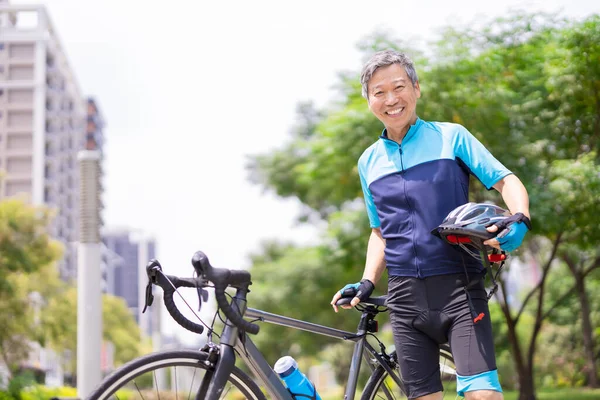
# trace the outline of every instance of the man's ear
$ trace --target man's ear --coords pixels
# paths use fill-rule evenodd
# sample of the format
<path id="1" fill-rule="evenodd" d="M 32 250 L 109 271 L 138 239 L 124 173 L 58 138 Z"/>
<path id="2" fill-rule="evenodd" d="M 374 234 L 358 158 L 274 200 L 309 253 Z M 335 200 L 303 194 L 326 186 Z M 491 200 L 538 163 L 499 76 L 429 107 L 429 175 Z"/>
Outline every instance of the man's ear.
<path id="1" fill-rule="evenodd" d="M 416 93 L 417 96 L 415 97 L 420 98 L 421 96 L 421 91 L 420 86 L 418 81 L 417 81 L 414 86 Z"/>

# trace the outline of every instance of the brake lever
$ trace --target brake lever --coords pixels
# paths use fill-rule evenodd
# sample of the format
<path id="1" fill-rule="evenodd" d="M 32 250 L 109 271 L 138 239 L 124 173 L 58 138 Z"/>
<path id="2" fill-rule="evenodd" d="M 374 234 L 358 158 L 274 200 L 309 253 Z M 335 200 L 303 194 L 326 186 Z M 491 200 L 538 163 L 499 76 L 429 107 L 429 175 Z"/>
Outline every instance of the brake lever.
<path id="1" fill-rule="evenodd" d="M 199 304 L 198 311 L 201 311 L 202 302 L 204 301 L 204 302 L 208 301 L 208 295 L 209 297 L 208 291 L 201 287 L 198 287 L 197 290 L 199 300 Z"/>
<path id="2" fill-rule="evenodd" d="M 146 287 L 145 294 L 145 305 L 143 311 L 142 309 L 142 313 L 145 313 L 146 309 L 150 306 L 152 305 L 154 298 L 152 291 L 152 285 L 151 281 L 149 281 Z"/>
<path id="3" fill-rule="evenodd" d="M 146 309 L 153 304 L 154 297 L 152 291 L 152 284 L 157 282 L 157 276 L 159 271 L 162 271 L 162 268 L 160 264 L 157 259 L 151 259 L 146 268 L 148 279 L 148 283 L 145 290 L 145 305 L 141 313 L 145 313 Z"/>

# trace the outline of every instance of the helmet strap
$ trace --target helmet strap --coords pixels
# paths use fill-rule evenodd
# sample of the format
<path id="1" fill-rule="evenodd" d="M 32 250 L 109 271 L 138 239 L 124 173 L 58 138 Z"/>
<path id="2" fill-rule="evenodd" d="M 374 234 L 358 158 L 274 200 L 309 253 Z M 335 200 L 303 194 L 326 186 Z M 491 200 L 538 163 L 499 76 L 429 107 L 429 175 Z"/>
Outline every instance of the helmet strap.
<path id="1" fill-rule="evenodd" d="M 477 244 L 484 268 L 484 272 L 481 277 L 471 281 L 467 269 L 463 254 L 462 256 L 463 266 L 466 277 L 467 284 L 464 287 L 467 299 L 474 323 L 478 323 L 486 315 L 482 313 L 477 314 L 472 301 L 469 291 L 471 289 L 478 283 L 480 279 L 484 279 L 485 281 L 485 274 L 489 272 L 492 288 L 491 290 L 487 295 L 488 302 L 492 296 L 497 292 L 499 286 L 497 280 L 498 277 L 505 262 L 504 258 L 501 262 L 497 272 L 494 274 L 486 249 L 482 239 L 479 239 Z M 498 250 L 494 248 L 491 254 L 499 254 Z M 501 254 L 505 254 L 502 250 Z"/>
<path id="2" fill-rule="evenodd" d="M 483 264 L 486 271 L 489 272 L 490 278 L 492 285 L 492 289 L 487 295 L 488 301 L 497 291 L 499 286 L 497 280 L 505 262 L 504 258 L 501 262 L 495 275 L 493 272 L 488 254 L 485 250 L 485 245 L 483 244 L 483 240 L 479 239 L 480 248 L 480 253 Z M 492 255 L 500 253 L 495 247 L 492 252 Z M 504 254 L 503 250 L 501 254 Z"/>

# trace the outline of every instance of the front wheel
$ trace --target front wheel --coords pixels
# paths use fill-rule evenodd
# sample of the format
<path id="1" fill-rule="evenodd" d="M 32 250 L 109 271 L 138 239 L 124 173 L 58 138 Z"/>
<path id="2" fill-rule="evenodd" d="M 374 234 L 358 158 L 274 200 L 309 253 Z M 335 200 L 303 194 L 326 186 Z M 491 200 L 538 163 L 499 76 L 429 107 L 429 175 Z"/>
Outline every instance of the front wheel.
<path id="1" fill-rule="evenodd" d="M 362 393 L 361 400 L 366 400 L 385 399 L 389 400 L 406 398 L 403 388 L 398 386 L 396 382 L 380 364 L 373 372 Z M 456 394 L 455 390 L 456 386 L 456 371 L 450 348 L 446 345 L 440 346 L 440 371 L 443 388 L 443 398 L 456 399 Z"/>
<path id="2" fill-rule="evenodd" d="M 186 350 L 176 350 L 156 353 L 141 357 L 126 364 L 109 375 L 88 398 L 88 400 L 106 400 L 110 399 L 125 400 L 141 399 L 148 400 L 161 399 L 165 400 L 176 399 L 195 399 L 198 391 L 204 380 L 208 380 L 212 376 L 211 369 L 204 363 L 208 358 L 208 354 L 200 351 Z M 242 399 L 265 400 L 265 396 L 258 387 L 247 375 L 237 368 L 233 368 L 222 394 L 221 399 Z"/>

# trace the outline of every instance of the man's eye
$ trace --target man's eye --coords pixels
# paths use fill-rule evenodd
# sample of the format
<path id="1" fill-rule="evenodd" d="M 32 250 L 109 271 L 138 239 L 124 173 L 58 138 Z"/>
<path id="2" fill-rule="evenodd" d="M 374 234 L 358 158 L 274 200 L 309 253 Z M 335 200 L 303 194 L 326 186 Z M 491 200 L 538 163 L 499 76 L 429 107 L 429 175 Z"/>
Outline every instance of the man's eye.
<path id="1" fill-rule="evenodd" d="M 402 85 L 398 85 L 400 86 L 396 86 L 396 90 L 400 90 L 404 88 L 404 86 Z"/>
<path id="2" fill-rule="evenodd" d="M 383 92 L 379 91 L 377 92 L 376 93 L 375 91 L 374 96 L 379 96 L 383 94 Z"/>

